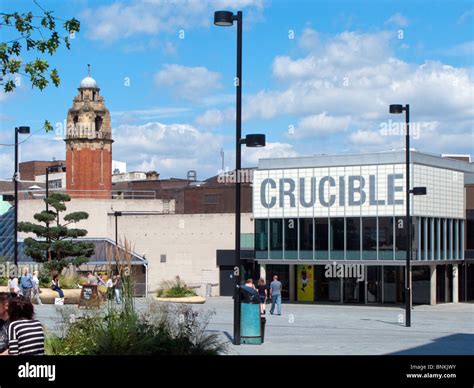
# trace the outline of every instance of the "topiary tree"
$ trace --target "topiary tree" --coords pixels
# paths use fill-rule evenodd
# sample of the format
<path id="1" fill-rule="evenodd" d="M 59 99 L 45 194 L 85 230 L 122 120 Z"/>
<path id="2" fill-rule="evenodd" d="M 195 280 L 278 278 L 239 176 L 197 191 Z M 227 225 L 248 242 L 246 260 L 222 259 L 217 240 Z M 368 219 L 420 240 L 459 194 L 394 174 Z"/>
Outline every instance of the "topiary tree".
<path id="1" fill-rule="evenodd" d="M 75 228 L 68 228 L 69 225 L 77 223 L 88 218 L 88 213 L 80 211 L 62 215 L 67 209 L 65 203 L 71 200 L 69 195 L 62 193 L 54 193 L 44 200 L 49 206 L 49 210 L 45 210 L 34 215 L 35 220 L 42 224 L 37 224 L 29 222 L 22 222 L 18 223 L 18 230 L 22 232 L 35 234 L 37 239 L 29 237 L 24 240 L 25 246 L 25 253 L 36 261 L 41 263 L 45 263 L 45 267 L 50 271 L 55 271 L 60 272 L 66 267 L 70 265 L 78 266 L 88 261 L 90 257 L 94 254 L 94 244 L 87 242 L 74 240 L 79 237 L 83 237 L 87 235 L 87 230 Z"/>

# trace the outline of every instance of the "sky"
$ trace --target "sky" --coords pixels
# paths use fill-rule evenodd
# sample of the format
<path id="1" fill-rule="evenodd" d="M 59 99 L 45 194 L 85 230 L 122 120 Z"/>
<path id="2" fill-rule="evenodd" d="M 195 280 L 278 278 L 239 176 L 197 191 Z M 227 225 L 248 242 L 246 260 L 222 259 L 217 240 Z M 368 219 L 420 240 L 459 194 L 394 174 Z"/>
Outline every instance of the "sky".
<path id="1" fill-rule="evenodd" d="M 111 114 L 114 142 L 112 159 L 126 162 L 128 171 L 158 171 L 162 178 L 184 178 L 188 170 L 196 170 L 199 180 L 218 174 L 222 165 L 221 152 L 223 148 L 225 169 L 232 169 L 235 163 L 235 118 L 236 26 L 223 28 L 212 25 L 215 10 L 243 11 L 243 120 L 242 133 L 265 133 L 268 146 L 259 149 L 243 147 L 243 167 L 256 167 L 259 158 L 306 156 L 328 154 L 379 152 L 404 147 L 403 115 L 389 115 L 389 104 L 410 104 L 412 146 L 420 151 L 435 154 L 474 154 L 474 7 L 472 1 L 384 0 L 272 0 L 167 0 L 94 1 L 80 0 L 39 0 L 39 4 L 61 19 L 78 18 L 82 30 L 73 37 L 70 51 L 62 47 L 49 61 L 52 68 L 56 67 L 61 78 L 60 87 L 50 86 L 42 91 L 32 89 L 26 77 L 16 76 L 18 87 L 13 93 L 0 93 L 0 179 L 9 179 L 13 176 L 14 152 L 14 127 L 28 124 L 34 134 L 20 145 L 20 161 L 65 159 L 64 129 L 66 116 L 81 80 L 87 75 L 87 63 Z M 32 0 L 3 0 L 2 12 L 41 11 Z M 2 27 L 0 31 L 1 41 L 13 39 L 12 31 Z M 42 128 L 45 118 L 52 123 L 56 130 L 46 134 Z M 21 59 L 32 58 L 31 53 L 24 52 Z"/>

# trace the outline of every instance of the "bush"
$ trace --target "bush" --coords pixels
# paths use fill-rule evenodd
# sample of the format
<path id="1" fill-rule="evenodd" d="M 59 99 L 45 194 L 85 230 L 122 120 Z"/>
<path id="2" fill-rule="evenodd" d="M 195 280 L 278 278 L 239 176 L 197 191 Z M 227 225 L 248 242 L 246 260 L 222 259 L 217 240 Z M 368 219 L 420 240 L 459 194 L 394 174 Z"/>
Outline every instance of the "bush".
<path id="1" fill-rule="evenodd" d="M 164 306 L 156 302 L 151 302 L 147 307 L 146 312 L 141 315 L 137 314 L 134 309 L 125 309 L 125 302 L 121 310 L 110 303 L 106 310 L 101 312 L 82 312 L 76 308 L 62 309 L 58 310 L 62 316 L 61 324 L 63 336 L 48 335 L 45 345 L 47 354 L 54 355 L 218 355 L 227 351 L 227 346 L 216 333 L 207 334 L 206 329 L 211 315 L 207 313 L 198 313 L 188 306 Z M 85 314 L 77 318 L 70 320 L 80 314 Z"/>
<path id="2" fill-rule="evenodd" d="M 186 283 L 181 280 L 179 276 L 176 276 L 174 280 L 170 281 L 163 281 L 160 286 L 157 292 L 157 297 L 171 298 L 196 296 L 197 294 L 191 289 L 187 287 Z"/>
<path id="3" fill-rule="evenodd" d="M 0 286 L 7 286 L 8 284 L 8 278 L 6 277 L 0 277 Z"/>
<path id="4" fill-rule="evenodd" d="M 75 289 L 79 288 L 79 285 L 82 285 L 87 283 L 87 279 L 79 275 L 75 274 L 76 275 L 72 275 L 66 276 L 60 275 L 59 280 L 60 285 L 62 289 Z"/>

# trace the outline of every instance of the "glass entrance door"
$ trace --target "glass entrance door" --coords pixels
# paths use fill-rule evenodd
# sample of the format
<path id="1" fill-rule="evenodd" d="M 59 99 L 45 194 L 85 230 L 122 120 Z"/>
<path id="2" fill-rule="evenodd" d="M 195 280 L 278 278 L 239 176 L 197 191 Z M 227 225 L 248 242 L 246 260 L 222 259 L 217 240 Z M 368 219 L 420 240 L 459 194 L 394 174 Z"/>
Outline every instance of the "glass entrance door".
<path id="1" fill-rule="evenodd" d="M 382 303 L 382 266 L 366 266 L 367 274 L 367 303 Z"/>

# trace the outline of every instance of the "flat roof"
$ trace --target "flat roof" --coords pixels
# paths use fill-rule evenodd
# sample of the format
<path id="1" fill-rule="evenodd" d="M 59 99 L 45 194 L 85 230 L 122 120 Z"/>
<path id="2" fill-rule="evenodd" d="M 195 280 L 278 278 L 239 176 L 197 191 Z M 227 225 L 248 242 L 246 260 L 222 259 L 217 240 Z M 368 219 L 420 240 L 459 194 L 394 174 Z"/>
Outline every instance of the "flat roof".
<path id="1" fill-rule="evenodd" d="M 337 167 L 348 166 L 371 165 L 396 164 L 404 164 L 406 160 L 406 155 L 405 150 L 394 150 L 374 153 L 327 155 L 318 155 L 305 157 L 271 158 L 259 159 L 258 170 L 281 169 L 305 168 L 318 167 Z M 474 174 L 474 163 L 469 163 L 465 161 L 449 159 L 444 158 L 439 155 L 434 155 L 410 150 L 411 162 L 413 163 L 470 173 Z"/>

